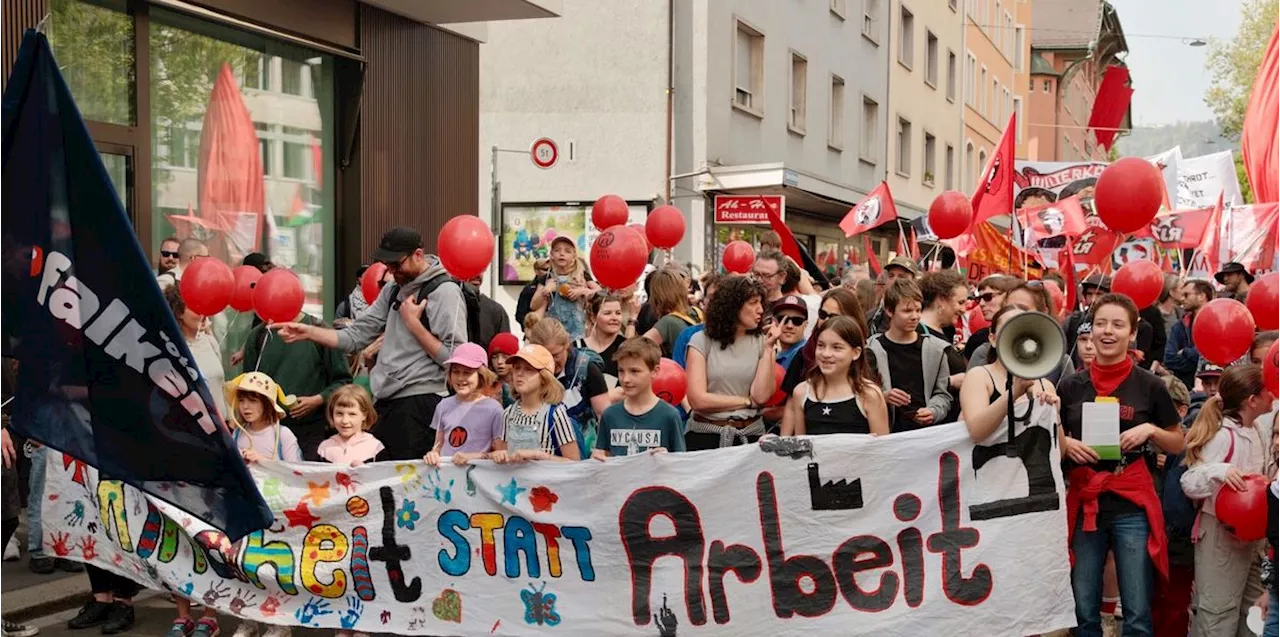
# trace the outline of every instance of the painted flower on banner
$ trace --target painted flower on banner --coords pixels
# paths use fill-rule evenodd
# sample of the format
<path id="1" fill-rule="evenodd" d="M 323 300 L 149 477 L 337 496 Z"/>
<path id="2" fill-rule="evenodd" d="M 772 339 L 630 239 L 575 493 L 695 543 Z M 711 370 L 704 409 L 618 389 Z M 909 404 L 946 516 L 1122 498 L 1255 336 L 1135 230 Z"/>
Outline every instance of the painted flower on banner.
<path id="1" fill-rule="evenodd" d="M 416 503 L 405 498 L 401 507 L 398 509 L 396 514 L 397 526 L 411 531 L 415 530 L 415 525 L 422 515 L 416 509 Z"/>

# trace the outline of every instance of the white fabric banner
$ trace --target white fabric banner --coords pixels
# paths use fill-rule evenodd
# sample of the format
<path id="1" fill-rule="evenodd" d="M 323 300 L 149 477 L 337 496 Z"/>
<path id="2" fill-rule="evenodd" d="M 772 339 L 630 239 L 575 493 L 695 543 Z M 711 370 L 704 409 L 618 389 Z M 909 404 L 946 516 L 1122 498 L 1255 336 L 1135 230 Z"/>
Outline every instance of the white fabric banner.
<path id="1" fill-rule="evenodd" d="M 1177 163 L 1178 183 L 1177 208 L 1182 209 L 1212 206 L 1216 205 L 1219 193 L 1222 193 L 1224 206 L 1240 205 L 1244 203 L 1231 150 L 1195 157 L 1181 157 Z"/>
<path id="2" fill-rule="evenodd" d="M 1003 430 L 993 435 L 990 446 L 974 445 L 959 422 L 890 437 L 824 436 L 705 452 L 650 455 L 591 462 L 426 467 L 422 462 L 380 463 L 354 469 L 325 464 L 263 464 L 252 471 L 278 518 L 274 526 L 231 545 L 221 533 L 62 454 L 49 451 L 44 544 L 49 554 L 92 563 L 158 589 L 172 590 L 229 614 L 269 623 L 409 634 L 477 635 L 849 635 L 1029 635 L 1074 625 L 1063 492 L 1052 408 L 1038 407 L 1030 425 L 1020 425 L 1013 458 L 1005 454 Z"/>

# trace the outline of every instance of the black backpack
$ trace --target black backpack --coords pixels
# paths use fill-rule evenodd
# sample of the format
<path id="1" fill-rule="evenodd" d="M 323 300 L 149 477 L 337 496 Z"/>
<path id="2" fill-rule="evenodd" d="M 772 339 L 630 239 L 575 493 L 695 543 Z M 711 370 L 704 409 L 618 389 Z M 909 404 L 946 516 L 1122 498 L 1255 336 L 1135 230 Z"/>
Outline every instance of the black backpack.
<path id="1" fill-rule="evenodd" d="M 441 285 L 447 282 L 454 282 L 459 286 L 465 303 L 467 340 L 487 348 L 488 343 L 480 343 L 480 293 L 476 287 L 466 282 L 454 278 L 447 273 L 441 273 L 423 283 L 416 295 L 417 302 L 421 302 L 425 299 Z M 430 326 L 425 310 L 421 317 L 422 324 L 430 331 Z M 393 299 L 397 298 L 399 293 L 399 286 L 394 286 L 390 294 Z M 399 311 L 399 301 L 392 301 L 392 310 Z"/>

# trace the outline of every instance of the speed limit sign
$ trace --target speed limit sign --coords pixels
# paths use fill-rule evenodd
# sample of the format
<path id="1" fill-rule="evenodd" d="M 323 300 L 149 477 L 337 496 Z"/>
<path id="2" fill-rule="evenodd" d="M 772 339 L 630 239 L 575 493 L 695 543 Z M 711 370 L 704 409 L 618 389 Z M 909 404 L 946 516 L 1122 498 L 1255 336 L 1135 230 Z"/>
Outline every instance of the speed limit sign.
<path id="1" fill-rule="evenodd" d="M 531 147 L 530 153 L 533 164 L 537 167 L 543 169 L 548 169 L 554 166 L 557 162 L 559 158 L 559 152 L 558 147 L 554 141 L 549 138 L 544 137 L 534 141 Z"/>

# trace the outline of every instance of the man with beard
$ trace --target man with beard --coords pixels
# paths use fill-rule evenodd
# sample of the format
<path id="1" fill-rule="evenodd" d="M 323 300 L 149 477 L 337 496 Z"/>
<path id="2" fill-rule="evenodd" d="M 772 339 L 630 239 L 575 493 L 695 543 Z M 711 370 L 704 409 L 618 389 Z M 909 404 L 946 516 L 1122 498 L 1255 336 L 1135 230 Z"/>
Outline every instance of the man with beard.
<path id="1" fill-rule="evenodd" d="M 1213 276 L 1225 289 L 1217 296 L 1224 298 L 1232 298 L 1242 302 L 1246 300 L 1250 286 L 1254 280 L 1254 276 L 1241 264 L 1237 262 L 1228 262 Z"/>

